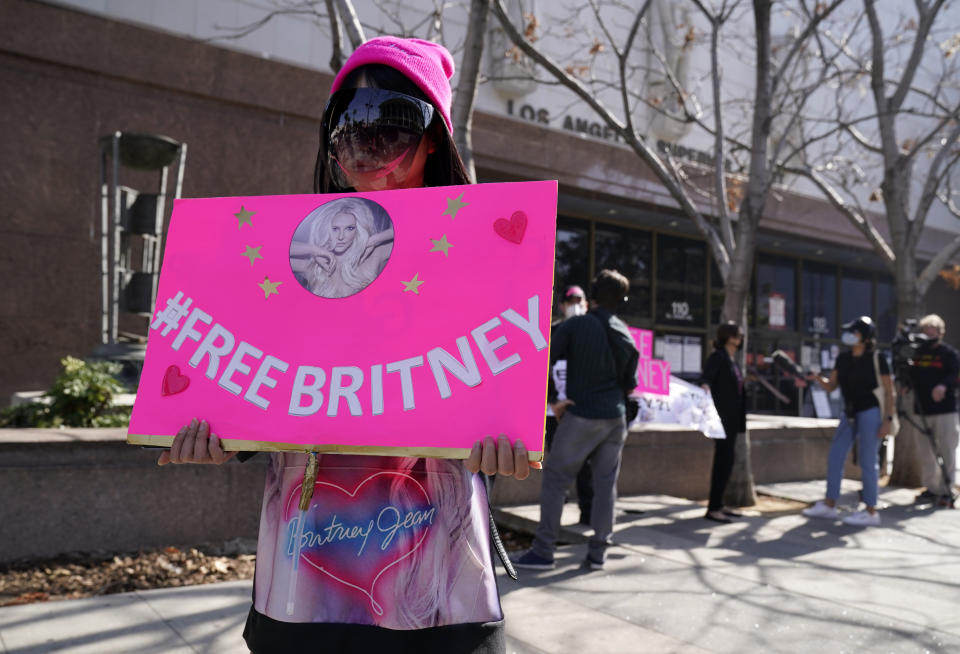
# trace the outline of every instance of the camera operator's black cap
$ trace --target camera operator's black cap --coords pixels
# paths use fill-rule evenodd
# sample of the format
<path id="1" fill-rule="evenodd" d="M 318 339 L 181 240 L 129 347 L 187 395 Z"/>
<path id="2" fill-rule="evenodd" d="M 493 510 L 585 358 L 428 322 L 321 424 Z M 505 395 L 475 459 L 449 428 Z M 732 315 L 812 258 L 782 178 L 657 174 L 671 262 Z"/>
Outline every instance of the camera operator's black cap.
<path id="1" fill-rule="evenodd" d="M 842 325 L 842 330 L 849 332 L 858 332 L 864 340 L 874 338 L 875 332 L 875 324 L 869 316 L 862 316 L 858 318 Z"/>

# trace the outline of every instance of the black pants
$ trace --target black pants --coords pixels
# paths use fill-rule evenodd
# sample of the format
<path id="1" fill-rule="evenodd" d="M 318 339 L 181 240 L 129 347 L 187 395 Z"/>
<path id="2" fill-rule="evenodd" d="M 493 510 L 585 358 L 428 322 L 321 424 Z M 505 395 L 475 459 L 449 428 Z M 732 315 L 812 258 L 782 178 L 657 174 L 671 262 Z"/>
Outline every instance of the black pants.
<path id="1" fill-rule="evenodd" d="M 578 503 L 581 515 L 581 522 L 589 522 L 590 520 L 593 495 L 592 471 L 589 459 L 582 465 L 576 479 L 576 488 Z M 549 451 L 552 445 L 553 438 L 558 426 L 558 420 L 553 416 L 546 416 L 545 433 L 546 450 Z"/>
<path id="2" fill-rule="evenodd" d="M 720 511 L 723 507 L 723 498 L 727 484 L 731 475 L 735 458 L 735 448 L 737 437 L 736 430 L 732 433 L 727 430 L 725 439 L 714 439 L 715 450 L 712 469 L 708 511 Z"/>

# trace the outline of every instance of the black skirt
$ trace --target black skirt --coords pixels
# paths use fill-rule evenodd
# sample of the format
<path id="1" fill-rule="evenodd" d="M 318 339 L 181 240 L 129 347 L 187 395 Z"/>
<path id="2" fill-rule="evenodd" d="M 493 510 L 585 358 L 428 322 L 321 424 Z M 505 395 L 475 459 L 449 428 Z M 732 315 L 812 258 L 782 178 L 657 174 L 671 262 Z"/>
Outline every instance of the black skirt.
<path id="1" fill-rule="evenodd" d="M 261 614 L 251 607 L 245 626 L 243 636 L 251 653 L 259 654 L 298 652 L 305 654 L 316 652 L 349 652 L 388 651 L 392 654 L 421 654 L 441 651 L 445 654 L 505 654 L 505 641 L 504 622 L 469 623 L 412 630 L 395 630 L 371 625 L 332 623 L 291 623 L 279 621 Z"/>

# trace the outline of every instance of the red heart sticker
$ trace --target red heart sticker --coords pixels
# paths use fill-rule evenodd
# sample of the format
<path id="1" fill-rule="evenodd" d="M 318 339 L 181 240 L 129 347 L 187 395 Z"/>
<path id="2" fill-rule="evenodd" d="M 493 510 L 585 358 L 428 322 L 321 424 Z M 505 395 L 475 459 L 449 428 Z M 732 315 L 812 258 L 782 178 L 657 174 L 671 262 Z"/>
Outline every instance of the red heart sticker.
<path id="1" fill-rule="evenodd" d="M 296 547 L 296 533 L 300 534 L 300 561 L 308 565 L 300 571 L 310 571 L 365 596 L 373 613 L 379 616 L 384 614 L 383 597 L 378 597 L 377 584 L 385 575 L 395 573 L 401 565 L 418 565 L 410 560 L 417 555 L 436 518 L 436 511 L 423 484 L 411 475 L 392 471 L 381 471 L 342 485 L 326 481 L 316 481 L 313 499 L 302 529 L 298 529 L 300 484 L 291 489 L 284 511 L 284 517 L 288 522 L 287 555 L 293 557 Z"/>
<path id="2" fill-rule="evenodd" d="M 162 396 L 174 395 L 184 391 L 189 385 L 190 381 L 189 377 L 181 374 L 178 366 L 174 365 L 170 365 L 167 369 L 163 379 L 161 392 Z"/>
<path id="3" fill-rule="evenodd" d="M 515 211 L 511 216 L 509 220 L 502 218 L 497 219 L 494 223 L 494 229 L 497 234 L 503 238 L 516 244 L 520 244 L 523 239 L 527 225 L 528 220 L 526 214 L 522 211 Z"/>

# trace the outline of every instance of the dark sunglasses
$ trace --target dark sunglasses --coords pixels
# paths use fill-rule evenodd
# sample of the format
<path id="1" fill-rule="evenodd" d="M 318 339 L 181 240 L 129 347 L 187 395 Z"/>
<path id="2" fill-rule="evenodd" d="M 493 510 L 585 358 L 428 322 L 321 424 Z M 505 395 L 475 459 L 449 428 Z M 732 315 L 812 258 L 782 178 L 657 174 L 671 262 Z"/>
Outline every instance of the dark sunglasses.
<path id="1" fill-rule="evenodd" d="M 389 90 L 373 88 L 340 89 L 330 97 L 324 111 L 321 126 L 322 137 L 327 154 L 327 164 L 332 178 L 339 187 L 353 187 L 350 176 L 387 174 L 412 159 L 423 135 L 433 119 L 436 110 L 429 103 L 408 95 Z"/>

